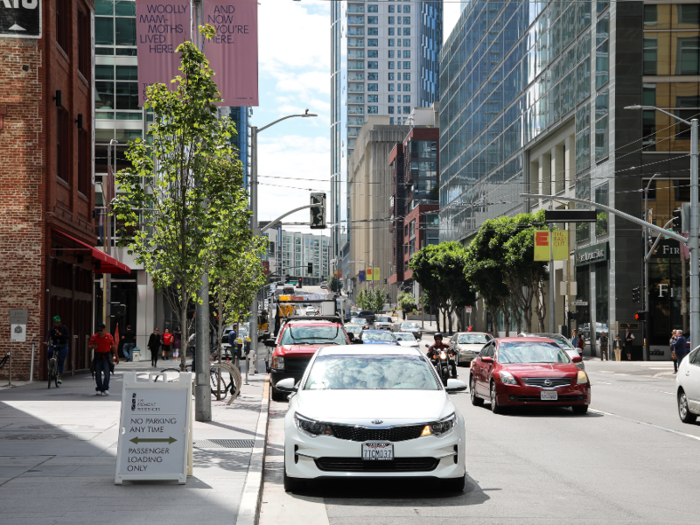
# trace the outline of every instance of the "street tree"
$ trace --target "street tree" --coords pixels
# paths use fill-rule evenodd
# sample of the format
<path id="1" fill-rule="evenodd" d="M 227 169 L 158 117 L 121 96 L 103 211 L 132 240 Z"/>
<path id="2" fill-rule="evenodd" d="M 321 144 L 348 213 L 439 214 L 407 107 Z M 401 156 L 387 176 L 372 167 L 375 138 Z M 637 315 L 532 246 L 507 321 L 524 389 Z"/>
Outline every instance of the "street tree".
<path id="1" fill-rule="evenodd" d="M 186 314 L 189 302 L 196 299 L 213 249 L 212 234 L 220 224 L 220 217 L 240 213 L 241 203 L 231 196 L 232 173 L 225 165 L 237 156 L 230 141 L 235 127 L 229 119 L 218 117 L 216 104 L 221 98 L 205 55 L 191 42 L 185 42 L 176 48 L 181 57 L 180 74 L 172 82 L 173 88 L 158 83 L 148 88 L 145 107 L 153 110 L 154 119 L 149 129 L 151 141 L 136 140 L 130 143 L 126 156 L 132 165 L 115 176 L 120 193 L 111 203 L 117 218 L 121 245 L 126 246 L 137 262 L 145 267 L 156 290 L 163 291 L 179 321 L 185 342 L 190 337 Z M 208 24 L 199 30 L 206 39 L 211 39 L 216 31 Z M 185 366 L 185 351 L 181 357 L 181 368 Z M 237 197 L 242 195 L 234 190 Z"/>
<path id="2" fill-rule="evenodd" d="M 362 310 L 369 310 L 380 314 L 384 309 L 386 302 L 386 294 L 381 288 L 367 288 L 358 292 L 357 303 Z"/>
<path id="3" fill-rule="evenodd" d="M 341 283 L 340 279 L 336 277 L 332 277 L 328 282 L 328 287 L 332 292 L 336 293 L 340 293 L 341 289 Z"/>
<path id="4" fill-rule="evenodd" d="M 408 292 L 404 292 L 398 295 L 397 300 L 399 306 L 404 313 L 407 313 L 415 311 L 417 307 L 413 294 Z"/>

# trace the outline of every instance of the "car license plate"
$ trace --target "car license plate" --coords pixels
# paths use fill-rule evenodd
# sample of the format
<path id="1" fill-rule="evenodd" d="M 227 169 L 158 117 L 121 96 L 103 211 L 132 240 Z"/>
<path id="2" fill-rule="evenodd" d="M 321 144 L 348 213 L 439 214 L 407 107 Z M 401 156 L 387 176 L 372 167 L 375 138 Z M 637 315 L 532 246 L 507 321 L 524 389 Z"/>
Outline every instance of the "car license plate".
<path id="1" fill-rule="evenodd" d="M 558 400 L 558 392 L 554 391 L 541 391 L 541 400 L 546 401 L 554 401 Z"/>
<path id="2" fill-rule="evenodd" d="M 362 456 L 363 460 L 394 460 L 393 451 L 393 444 L 391 443 L 380 441 L 370 441 L 362 444 Z"/>

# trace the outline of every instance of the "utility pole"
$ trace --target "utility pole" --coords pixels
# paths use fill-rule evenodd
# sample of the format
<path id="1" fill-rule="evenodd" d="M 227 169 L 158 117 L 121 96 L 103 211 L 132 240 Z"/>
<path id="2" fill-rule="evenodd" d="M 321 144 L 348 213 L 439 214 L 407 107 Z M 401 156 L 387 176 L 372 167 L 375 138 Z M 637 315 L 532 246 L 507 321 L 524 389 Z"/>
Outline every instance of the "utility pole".
<path id="1" fill-rule="evenodd" d="M 550 281 L 549 290 L 549 306 L 550 316 L 549 329 L 550 333 L 556 333 L 555 314 L 555 272 L 553 254 L 553 230 L 554 224 L 549 224 L 549 250 L 550 254 L 549 265 L 549 277 Z"/>

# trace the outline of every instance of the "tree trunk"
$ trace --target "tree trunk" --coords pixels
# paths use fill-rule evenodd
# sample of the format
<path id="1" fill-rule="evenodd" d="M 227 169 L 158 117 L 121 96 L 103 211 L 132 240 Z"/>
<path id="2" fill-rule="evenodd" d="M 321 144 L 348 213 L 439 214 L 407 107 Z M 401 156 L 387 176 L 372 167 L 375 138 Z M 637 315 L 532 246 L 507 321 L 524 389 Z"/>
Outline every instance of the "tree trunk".
<path id="1" fill-rule="evenodd" d="M 221 287 L 223 287 L 219 286 L 218 295 L 218 352 L 218 361 L 220 364 L 221 360 L 222 341 L 223 335 L 223 323 L 224 319 L 223 310 L 223 294 Z"/>

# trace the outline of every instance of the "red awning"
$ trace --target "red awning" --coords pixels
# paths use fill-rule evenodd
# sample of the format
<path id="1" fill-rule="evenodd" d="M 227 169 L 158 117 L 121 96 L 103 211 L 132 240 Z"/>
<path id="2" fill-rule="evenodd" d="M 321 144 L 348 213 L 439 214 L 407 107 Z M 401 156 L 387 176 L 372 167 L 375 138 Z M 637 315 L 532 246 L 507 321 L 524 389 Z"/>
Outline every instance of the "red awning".
<path id="1" fill-rule="evenodd" d="M 54 232 L 74 242 L 90 251 L 92 256 L 95 261 L 95 272 L 98 273 L 121 274 L 130 274 L 131 270 L 127 265 L 119 261 L 113 257 L 96 248 L 65 233 L 57 230 L 53 230 Z"/>

